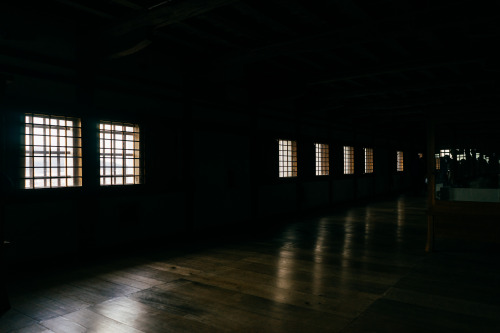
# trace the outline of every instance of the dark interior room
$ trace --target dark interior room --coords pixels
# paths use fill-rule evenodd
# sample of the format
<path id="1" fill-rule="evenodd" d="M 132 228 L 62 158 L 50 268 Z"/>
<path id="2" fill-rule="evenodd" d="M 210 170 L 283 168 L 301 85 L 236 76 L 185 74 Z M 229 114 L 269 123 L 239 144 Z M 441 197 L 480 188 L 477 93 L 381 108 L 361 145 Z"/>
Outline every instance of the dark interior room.
<path id="1" fill-rule="evenodd" d="M 145 332 L 500 332 L 500 150 L 499 73 L 500 14 L 491 1 L 365 0 L 78 0 L 8 1 L 0 3 L 0 333 Z"/>

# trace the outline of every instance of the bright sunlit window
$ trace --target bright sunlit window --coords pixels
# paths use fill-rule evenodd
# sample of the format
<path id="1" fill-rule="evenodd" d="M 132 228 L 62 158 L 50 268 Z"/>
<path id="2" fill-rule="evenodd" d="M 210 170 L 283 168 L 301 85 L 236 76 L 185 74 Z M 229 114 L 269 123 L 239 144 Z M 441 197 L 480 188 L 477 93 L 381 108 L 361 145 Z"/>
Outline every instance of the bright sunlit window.
<path id="1" fill-rule="evenodd" d="M 440 170 L 440 158 L 439 154 L 435 154 L 435 166 L 436 170 Z"/>
<path id="2" fill-rule="evenodd" d="M 101 122 L 99 126 L 100 134 L 100 185 L 125 185 L 140 184 L 141 180 L 139 134 L 139 126 L 137 125 L 118 122 Z"/>
<path id="3" fill-rule="evenodd" d="M 400 172 L 404 171 L 404 165 L 403 152 L 401 151 L 397 151 L 397 171 Z"/>
<path id="4" fill-rule="evenodd" d="M 286 140 L 278 140 L 279 148 L 279 178 L 290 177 L 297 177 L 297 148 L 296 141 Z"/>
<path id="5" fill-rule="evenodd" d="M 373 152 L 373 148 L 364 148 L 365 162 L 365 174 L 369 174 L 373 173 L 374 165 L 374 159 Z"/>
<path id="6" fill-rule="evenodd" d="M 453 157 L 453 156 L 450 149 L 441 149 L 438 154 L 435 154 L 435 166 L 436 170 L 440 170 L 441 166 L 441 159 L 439 159 L 447 156 L 452 159 Z"/>
<path id="7" fill-rule="evenodd" d="M 441 149 L 440 152 L 440 157 L 450 156 L 448 157 L 452 158 L 452 156 L 450 152 L 450 149 Z"/>
<path id="8" fill-rule="evenodd" d="M 82 164 L 81 141 L 81 128 L 80 119 L 76 118 L 28 113 L 25 116 L 25 129 L 24 186 L 26 189 L 72 187 L 82 185 Z"/>
<path id="9" fill-rule="evenodd" d="M 329 175 L 329 145 L 327 144 L 315 143 L 316 171 L 316 176 L 322 176 Z"/>
<path id="10" fill-rule="evenodd" d="M 350 146 L 345 146 L 343 147 L 344 161 L 344 174 L 354 174 L 354 147 Z"/>

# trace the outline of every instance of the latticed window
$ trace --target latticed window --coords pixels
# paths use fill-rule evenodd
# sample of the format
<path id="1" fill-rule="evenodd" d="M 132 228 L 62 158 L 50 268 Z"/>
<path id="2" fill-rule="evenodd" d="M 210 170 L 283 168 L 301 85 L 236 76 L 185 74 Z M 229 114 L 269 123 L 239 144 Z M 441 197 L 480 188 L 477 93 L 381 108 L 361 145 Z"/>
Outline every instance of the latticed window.
<path id="1" fill-rule="evenodd" d="M 101 122 L 99 127 L 100 131 L 100 185 L 122 185 L 141 184 L 140 154 L 139 126 L 134 124 L 130 124 L 118 122 Z"/>
<path id="2" fill-rule="evenodd" d="M 297 177 L 297 148 L 296 141 L 286 140 L 278 140 L 279 148 L 279 177 Z"/>
<path id="3" fill-rule="evenodd" d="M 365 162 L 365 174 L 369 174 L 373 173 L 374 167 L 374 161 L 373 148 L 364 148 Z"/>
<path id="4" fill-rule="evenodd" d="M 78 118 L 27 113 L 25 116 L 25 128 L 24 185 L 25 189 L 47 188 L 72 187 L 82 185 L 82 162 L 81 139 L 81 122 Z"/>
<path id="5" fill-rule="evenodd" d="M 439 154 L 435 154 L 435 166 L 436 170 L 440 170 L 440 158 Z"/>
<path id="6" fill-rule="evenodd" d="M 397 151 L 397 171 L 400 172 L 404 171 L 404 165 L 403 152 L 401 151 Z"/>
<path id="7" fill-rule="evenodd" d="M 451 154 L 450 149 L 441 149 L 440 152 L 440 157 L 450 156 L 451 159 Z"/>
<path id="8" fill-rule="evenodd" d="M 315 143 L 316 171 L 316 176 L 320 176 L 329 175 L 329 145 L 327 144 Z"/>
<path id="9" fill-rule="evenodd" d="M 354 174 L 354 147 L 350 146 L 344 146 L 343 148 L 344 162 L 344 174 Z"/>

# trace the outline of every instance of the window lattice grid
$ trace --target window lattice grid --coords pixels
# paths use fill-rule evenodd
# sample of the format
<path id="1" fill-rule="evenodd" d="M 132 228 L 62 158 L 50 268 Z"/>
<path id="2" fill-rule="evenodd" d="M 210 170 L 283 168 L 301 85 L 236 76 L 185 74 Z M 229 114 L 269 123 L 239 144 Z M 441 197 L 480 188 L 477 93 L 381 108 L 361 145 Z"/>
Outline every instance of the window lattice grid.
<path id="1" fill-rule="evenodd" d="M 70 117 L 45 115 L 30 113 L 25 114 L 25 138 L 24 175 L 24 185 L 25 189 L 46 188 L 73 187 L 82 186 L 82 159 L 81 136 L 81 119 Z"/>
<path id="2" fill-rule="evenodd" d="M 448 157 L 452 158 L 452 156 L 450 150 L 451 149 L 441 149 L 440 152 L 440 157 L 450 156 Z"/>
<path id="3" fill-rule="evenodd" d="M 345 146 L 343 147 L 344 161 L 344 174 L 354 174 L 354 147 L 350 146 Z"/>
<path id="4" fill-rule="evenodd" d="M 374 167 L 374 161 L 373 148 L 364 148 L 365 162 L 365 174 L 369 174 L 373 173 Z"/>
<path id="5" fill-rule="evenodd" d="M 404 165 L 403 152 L 401 151 L 397 151 L 397 171 L 400 172 L 404 171 Z"/>
<path id="6" fill-rule="evenodd" d="M 315 143 L 316 168 L 316 176 L 324 176 L 329 175 L 329 171 L 330 166 L 329 163 L 329 145 L 327 144 Z"/>
<path id="7" fill-rule="evenodd" d="M 117 122 L 101 122 L 99 126 L 100 136 L 100 185 L 126 185 L 141 184 L 140 154 L 139 125 Z"/>
<path id="8" fill-rule="evenodd" d="M 296 141 L 286 140 L 278 140 L 279 144 L 279 178 L 288 177 L 297 177 L 297 148 Z"/>
<path id="9" fill-rule="evenodd" d="M 435 154 L 435 168 L 436 170 L 440 170 L 440 156 L 439 154 Z"/>

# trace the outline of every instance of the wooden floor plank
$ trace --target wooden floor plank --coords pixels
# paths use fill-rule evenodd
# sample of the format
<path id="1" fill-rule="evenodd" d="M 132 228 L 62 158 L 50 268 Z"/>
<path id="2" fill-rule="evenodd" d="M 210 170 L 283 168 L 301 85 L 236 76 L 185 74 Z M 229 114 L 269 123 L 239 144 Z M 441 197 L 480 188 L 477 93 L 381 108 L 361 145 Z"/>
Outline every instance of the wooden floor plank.
<path id="1" fill-rule="evenodd" d="M 160 311 L 155 308 L 126 297 L 121 297 L 96 305 L 91 310 L 105 317 L 124 324 L 144 332 L 173 332 L 177 331 L 192 332 L 217 332 L 216 328 L 204 324 L 197 321 L 163 311 Z"/>
<path id="2" fill-rule="evenodd" d="M 239 279 L 229 279 L 225 276 L 213 276 L 209 277 L 191 276 L 189 280 L 230 290 L 236 291 L 242 294 L 265 298 L 280 303 L 315 309 L 317 311 L 347 317 L 351 316 L 355 317 L 370 304 L 380 296 L 378 295 L 365 293 L 361 294 L 355 291 L 344 291 L 343 295 L 338 294 L 312 295 L 308 293 L 297 291 L 290 288 L 279 288 L 256 282 L 243 282 Z M 159 288 L 164 288 L 162 284 Z"/>
<path id="3" fill-rule="evenodd" d="M 384 295 L 384 299 L 397 301 L 400 302 L 427 307 L 433 309 L 450 311 L 455 313 L 473 316 L 480 318 L 485 318 L 495 320 L 500 316 L 500 306 L 495 306 L 487 304 L 483 302 L 474 302 L 468 301 L 455 297 L 447 297 L 425 293 L 396 288 L 392 288 Z"/>
<path id="4" fill-rule="evenodd" d="M 312 307 L 307 297 L 301 299 L 300 305 L 296 305 L 277 302 L 268 298 L 255 296 L 214 286 L 192 282 L 180 285 L 173 290 L 167 290 L 162 293 L 165 295 L 182 295 L 186 301 L 193 300 L 199 301 L 201 305 L 206 307 L 206 304 L 216 304 L 223 309 L 220 313 L 229 313 L 233 314 L 233 309 L 238 309 L 247 314 L 253 314 L 270 318 L 282 321 L 287 321 L 293 323 L 297 326 L 309 326 L 312 331 L 320 330 L 321 327 L 325 327 L 325 317 L 329 322 L 336 323 L 338 328 L 347 323 L 350 319 L 330 313 L 327 315 L 322 311 L 317 311 L 317 308 Z M 328 302 L 323 299 L 317 304 L 319 307 L 323 305 L 328 306 Z M 166 286 L 162 284 L 158 289 L 164 290 Z M 347 301 L 342 303 L 346 305 Z M 240 330 L 245 327 L 239 327 Z M 336 320 L 332 320 L 335 316 Z"/>
<path id="5" fill-rule="evenodd" d="M 497 332 L 500 327 L 499 321 L 461 314 L 444 310 L 439 310 L 424 306 L 410 304 L 384 299 L 380 299 L 375 302 L 361 317 L 346 328 L 343 333 L 365 332 L 369 331 L 382 332 L 392 332 L 394 328 L 401 332 Z"/>
<path id="6" fill-rule="evenodd" d="M 81 310 L 64 316 L 64 319 L 68 320 L 78 325 L 67 326 L 74 328 L 81 326 L 90 332 L 129 333 L 140 333 L 144 332 L 112 319 L 108 317 L 104 316 L 93 311 L 88 308 Z M 56 322 L 53 323 L 57 326 Z"/>
<path id="7" fill-rule="evenodd" d="M 27 316 L 23 314 L 16 309 L 11 309 L 0 317 L 0 332 L 11 332 L 35 325 L 37 323 L 34 319 Z"/>
<path id="8" fill-rule="evenodd" d="M 42 323 L 40 324 L 56 333 L 84 333 L 88 331 L 88 328 L 77 323 L 63 316 L 55 318 L 40 322 Z"/>
<path id="9" fill-rule="evenodd" d="M 114 272 L 110 273 L 100 274 L 97 278 L 117 284 L 120 284 L 139 289 L 140 290 L 145 289 L 164 283 L 163 281 L 152 279 L 135 274 L 121 272 L 119 273 Z"/>
<path id="10" fill-rule="evenodd" d="M 34 325 L 29 326 L 18 330 L 12 331 L 12 333 L 55 333 L 55 332 L 43 326 L 38 324 L 34 324 Z"/>

